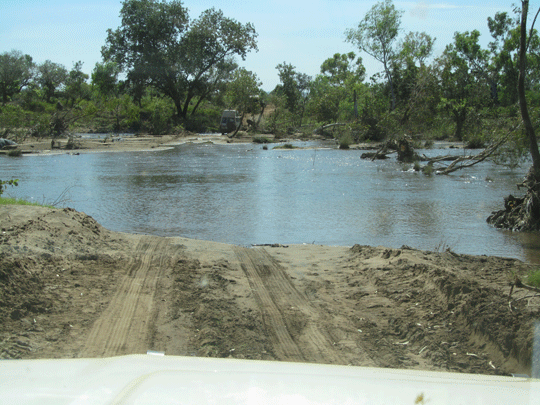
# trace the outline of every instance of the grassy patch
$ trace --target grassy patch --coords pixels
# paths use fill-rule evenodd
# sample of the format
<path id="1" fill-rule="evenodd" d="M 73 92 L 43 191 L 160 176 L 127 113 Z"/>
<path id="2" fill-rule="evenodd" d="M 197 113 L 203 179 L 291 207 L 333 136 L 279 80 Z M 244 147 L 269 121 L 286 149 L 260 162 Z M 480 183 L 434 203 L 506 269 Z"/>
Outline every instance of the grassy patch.
<path id="1" fill-rule="evenodd" d="M 273 142 L 268 138 L 266 137 L 254 137 L 252 142 L 255 143 L 264 144 Z"/>
<path id="2" fill-rule="evenodd" d="M 51 208 L 55 208 L 53 206 L 49 205 L 32 202 L 27 201 L 22 199 L 8 198 L 0 197 L 0 205 L 20 205 L 39 206 Z"/>
<path id="3" fill-rule="evenodd" d="M 532 285 L 530 286 L 540 287 L 540 269 L 530 273 L 527 277 L 527 284 Z"/>

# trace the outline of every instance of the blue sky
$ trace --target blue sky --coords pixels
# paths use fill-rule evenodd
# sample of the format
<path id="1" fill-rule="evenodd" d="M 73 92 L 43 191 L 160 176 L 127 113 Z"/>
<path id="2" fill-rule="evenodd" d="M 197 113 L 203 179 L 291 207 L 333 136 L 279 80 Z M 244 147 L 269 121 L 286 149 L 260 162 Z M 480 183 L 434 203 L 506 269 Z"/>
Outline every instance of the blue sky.
<path id="1" fill-rule="evenodd" d="M 271 91 L 279 81 L 275 67 L 278 63 L 286 62 L 295 65 L 298 71 L 313 76 L 317 74 L 323 61 L 337 52 L 342 53 L 357 51 L 352 44 L 344 42 L 344 30 L 355 27 L 375 2 L 362 0 L 268 0 L 264 1 L 244 0 L 187 0 L 182 3 L 188 8 L 190 17 L 194 19 L 203 11 L 212 7 L 223 10 L 224 14 L 243 23 L 252 22 L 258 34 L 259 52 L 249 54 L 245 61 L 239 60 L 240 65 L 256 73 L 263 82 L 263 89 Z M 122 4 L 119 0 L 0 0 L 0 23 L 1 53 L 15 49 L 32 56 L 35 62 L 41 63 L 49 59 L 70 69 L 75 61 L 83 61 L 83 71 L 90 73 L 101 57 L 100 52 L 105 40 L 107 28 L 116 29 L 120 24 L 119 12 Z M 487 16 L 494 16 L 497 11 L 511 11 L 513 1 L 440 0 L 402 1 L 393 0 L 396 7 L 404 11 L 402 22 L 403 35 L 410 31 L 423 31 L 436 38 L 434 56 L 439 55 L 452 40 L 454 32 L 478 29 L 482 34 L 482 42 L 485 46 L 490 39 L 487 23 Z M 381 70 L 380 64 L 361 53 L 369 76 Z M 538 4 L 531 2 L 530 10 L 536 10 Z"/>

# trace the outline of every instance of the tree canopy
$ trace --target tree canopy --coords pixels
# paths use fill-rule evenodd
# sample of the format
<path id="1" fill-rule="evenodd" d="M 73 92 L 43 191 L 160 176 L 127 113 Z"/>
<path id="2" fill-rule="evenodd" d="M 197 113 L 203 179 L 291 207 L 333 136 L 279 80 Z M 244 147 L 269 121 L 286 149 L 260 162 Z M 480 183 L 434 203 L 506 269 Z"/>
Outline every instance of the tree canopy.
<path id="1" fill-rule="evenodd" d="M 11 52 L 5 52 L 0 55 L 0 95 L 2 98 L 2 103 L 7 103 L 15 94 L 20 93 L 23 88 L 28 85 L 34 74 L 34 64 L 31 56 L 22 54 L 22 52 L 13 49 Z"/>
<path id="2" fill-rule="evenodd" d="M 114 62 L 127 72 L 128 81 L 137 84 L 143 83 L 152 86 L 170 98 L 176 106 L 177 116 L 185 119 L 190 111 L 192 115 L 201 101 L 209 96 L 209 90 L 230 76 L 236 65 L 231 58 L 238 56 L 244 59 L 249 51 L 257 49 L 256 39 L 257 35 L 252 24 L 243 24 L 224 16 L 221 10 L 210 9 L 203 12 L 198 19 L 190 21 L 187 10 L 180 1 L 161 2 L 154 0 L 125 0 L 121 9 L 122 25 L 116 30 L 108 30 L 107 40 L 102 52 L 105 62 Z M 195 101 L 195 107 L 190 110 L 190 104 Z"/>
<path id="3" fill-rule="evenodd" d="M 396 54 L 395 44 L 397 40 L 401 24 L 401 18 L 403 11 L 397 10 L 391 0 L 384 0 L 373 5 L 363 19 L 359 24 L 357 29 L 350 29 L 346 30 L 346 35 L 347 41 L 352 43 L 357 46 L 360 50 L 365 52 L 383 64 L 384 71 L 389 83 L 392 100 L 392 109 L 394 109 L 396 104 L 394 89 L 392 81 L 392 75 L 390 67 L 391 61 L 395 58 Z"/>

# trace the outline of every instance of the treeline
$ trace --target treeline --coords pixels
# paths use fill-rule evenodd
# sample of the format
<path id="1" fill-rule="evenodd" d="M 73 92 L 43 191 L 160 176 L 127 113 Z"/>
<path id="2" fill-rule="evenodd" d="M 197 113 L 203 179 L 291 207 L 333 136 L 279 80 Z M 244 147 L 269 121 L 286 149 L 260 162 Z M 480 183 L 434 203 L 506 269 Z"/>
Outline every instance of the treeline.
<path id="1" fill-rule="evenodd" d="M 180 1 L 123 0 L 121 12 L 122 25 L 114 30 L 110 29 L 102 51 L 103 61 L 95 65 L 90 77 L 82 72 L 82 63 L 78 62 L 70 69 L 50 61 L 35 65 L 31 56 L 15 50 L 0 55 L 0 136 L 19 139 L 28 136 L 57 136 L 76 129 L 98 132 L 143 132 L 158 134 L 191 131 L 217 131 L 222 109 L 236 109 L 250 122 L 248 130 L 279 135 L 297 132 L 309 134 L 326 124 L 344 123 L 328 135 L 341 138 L 342 142 L 377 141 L 404 134 L 419 138 L 464 140 L 472 145 L 480 145 L 506 130 L 520 119 L 517 93 L 520 9 L 513 14 L 500 11 L 486 21 L 492 38 L 487 48 L 481 48 L 479 31 L 457 32 L 441 55 L 433 55 L 434 38 L 424 32 L 403 33 L 401 29 L 402 12 L 389 0 L 376 3 L 357 26 L 346 31 L 346 39 L 358 49 L 358 54 L 367 53 L 381 63 L 381 73 L 367 79 L 361 57 L 354 53 L 330 55 L 321 65 L 319 74 L 313 78 L 297 70 L 293 64 L 284 61 L 276 67 L 281 82 L 271 93 L 264 92 L 257 74 L 238 66 L 238 61 L 257 48 L 257 34 L 251 23 L 243 24 L 224 16 L 220 10 L 210 9 L 192 20 Z M 534 29 L 529 39 L 526 89 L 535 126 L 539 116 L 540 40 Z"/>

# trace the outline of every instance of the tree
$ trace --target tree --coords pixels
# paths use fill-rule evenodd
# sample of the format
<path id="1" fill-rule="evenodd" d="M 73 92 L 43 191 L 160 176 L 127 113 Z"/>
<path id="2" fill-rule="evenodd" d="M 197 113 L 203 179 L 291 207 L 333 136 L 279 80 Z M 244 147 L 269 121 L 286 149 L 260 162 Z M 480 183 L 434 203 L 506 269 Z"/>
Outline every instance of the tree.
<path id="1" fill-rule="evenodd" d="M 517 186 L 528 189 L 524 197 L 517 199 L 511 195 L 505 198 L 505 209 L 493 213 L 486 221 L 502 228 L 507 228 L 518 231 L 540 231 L 540 155 L 534 127 L 529 114 L 528 105 L 525 89 L 527 57 L 531 41 L 534 37 L 534 25 L 540 11 L 540 7 L 536 14 L 529 32 L 527 34 L 527 23 L 529 4 L 529 0 L 522 0 L 519 42 L 519 65 L 518 92 L 520 109 L 525 135 L 529 142 L 529 150 L 532 161 L 532 165 L 524 181 Z"/>
<path id="2" fill-rule="evenodd" d="M 233 78 L 227 86 L 227 97 L 229 106 L 234 108 L 241 114 L 241 122 L 243 122 L 246 113 L 253 112 L 259 104 L 259 100 L 261 93 L 261 88 L 262 84 L 256 74 L 243 68 L 240 68 L 234 71 Z M 240 126 L 238 126 L 233 136 L 238 132 Z"/>
<path id="3" fill-rule="evenodd" d="M 28 85 L 34 74 L 34 64 L 31 57 L 28 55 L 24 55 L 19 51 L 13 50 L 10 52 L 5 52 L 0 55 L 0 94 L 2 98 L 2 103 L 5 104 L 16 94 L 20 93 L 23 88 Z"/>
<path id="4" fill-rule="evenodd" d="M 114 31 L 109 29 L 106 44 L 101 51 L 106 62 L 114 62 L 127 72 L 127 79 L 134 83 L 150 85 L 172 99 L 176 107 L 177 116 L 183 119 L 187 117 L 191 102 L 198 97 L 197 103 L 191 110 L 192 115 L 201 101 L 209 96 L 220 80 L 232 72 L 236 66 L 230 62 L 232 57 L 239 56 L 244 59 L 250 50 L 257 49 L 255 28 L 249 23 L 244 25 L 232 19 L 224 17 L 223 13 L 214 9 L 207 10 L 196 20 L 190 23 L 187 11 L 179 0 L 173 0 L 169 2 L 153 0 L 124 0 L 121 11 L 122 25 Z"/>
<path id="5" fill-rule="evenodd" d="M 436 39 L 432 37 L 424 32 L 409 32 L 405 37 L 399 46 L 400 50 L 398 56 L 401 61 L 411 64 L 416 64 L 417 62 L 419 67 L 424 66 L 426 59 L 430 57 L 432 53 L 434 43 Z"/>
<path id="6" fill-rule="evenodd" d="M 391 109 L 394 110 L 396 106 L 396 100 L 391 68 L 391 62 L 396 56 L 396 52 L 394 46 L 399 33 L 403 11 L 397 10 L 391 0 L 384 0 L 374 5 L 359 24 L 357 29 L 350 29 L 346 30 L 346 41 L 355 44 L 360 50 L 365 52 L 383 64 L 384 72 L 389 84 L 391 96 Z"/>
<path id="7" fill-rule="evenodd" d="M 409 32 L 397 47 L 398 51 L 395 58 L 392 63 L 392 73 L 396 98 L 399 103 L 404 102 L 406 105 L 401 120 L 401 124 L 407 122 L 411 115 L 412 109 L 422 100 L 418 96 L 418 90 L 424 88 L 426 75 L 429 71 L 425 64 L 427 58 L 431 56 L 435 39 L 423 32 Z"/>
<path id="8" fill-rule="evenodd" d="M 491 65 L 492 75 L 497 84 L 497 100 L 503 106 L 513 106 L 519 100 L 518 91 L 519 61 L 520 37 L 520 17 L 511 18 L 506 12 L 497 12 L 494 18 L 488 17 L 488 25 L 493 41 L 489 43 L 489 47 L 491 54 Z M 526 90 L 530 90 L 539 79 L 540 69 L 539 70 L 540 40 L 536 30 L 531 30 L 530 35 L 527 54 L 526 52 L 525 76 L 527 79 L 524 84 Z"/>
<path id="9" fill-rule="evenodd" d="M 488 55 L 486 50 L 482 50 L 478 43 L 480 32 L 476 31 L 462 33 L 456 32 L 454 36 L 454 43 L 447 45 L 443 54 L 438 60 L 441 89 L 441 107 L 450 112 L 456 125 L 455 134 L 455 139 L 462 140 L 466 121 L 472 111 L 489 103 L 490 87 L 488 83 Z"/>
<path id="10" fill-rule="evenodd" d="M 86 81 L 90 76 L 82 71 L 82 67 L 83 63 L 80 61 L 75 63 L 72 69 L 69 73 L 65 81 L 65 96 L 72 107 L 77 100 L 84 99 L 88 99 L 90 96 L 90 91 L 89 86 Z"/>
<path id="11" fill-rule="evenodd" d="M 357 58 L 353 51 L 347 54 L 341 54 L 337 53 L 323 62 L 320 69 L 321 73 L 312 81 L 311 85 L 309 109 L 319 122 L 325 123 L 336 122 L 341 118 L 350 119 L 354 118 L 354 96 L 355 92 L 359 93 L 361 84 L 365 77 L 365 70 L 360 57 Z"/>
<path id="12" fill-rule="evenodd" d="M 294 66 L 285 62 L 276 66 L 281 83 L 279 90 L 285 98 L 286 102 L 285 104 L 287 109 L 293 114 L 299 116 L 299 121 L 298 126 L 301 126 L 306 104 L 310 93 L 310 85 L 312 78 L 306 74 L 297 72 L 295 66 Z"/>
<path id="13" fill-rule="evenodd" d="M 98 93 L 104 96 L 116 95 L 118 88 L 118 78 L 120 73 L 120 69 L 115 62 L 109 62 L 101 63 L 97 62 L 92 72 L 91 77 L 91 82 L 92 86 L 98 91 Z"/>
<path id="14" fill-rule="evenodd" d="M 362 82 L 365 77 L 365 67 L 363 66 L 361 57 L 357 58 L 353 51 L 346 54 L 335 53 L 332 58 L 326 59 L 321 66 L 321 73 L 328 78 L 330 83 L 337 86 L 344 86 L 348 84 L 352 81 L 357 82 Z"/>
<path id="15" fill-rule="evenodd" d="M 65 67 L 59 64 L 46 60 L 44 63 L 38 66 L 37 82 L 43 90 L 45 102 L 50 103 L 55 94 L 57 89 L 65 83 L 68 77 L 68 73 Z"/>
<path id="16" fill-rule="evenodd" d="M 530 152 L 532 160 L 532 166 L 531 171 L 533 174 L 535 188 L 539 188 L 538 183 L 540 180 L 540 155 L 534 127 L 530 118 L 527 101 L 525 93 L 525 82 L 527 55 L 527 51 L 533 34 L 534 22 L 530 35 L 527 35 L 527 21 L 529 2 L 528 0 L 522 0 L 522 10 L 520 28 L 519 68 L 518 90 L 520 109 L 526 134 L 529 141 Z M 539 200 L 538 195 L 536 198 L 536 210 L 540 209 L 538 206 Z M 536 212 L 537 219 L 540 219 L 540 212 Z"/>

